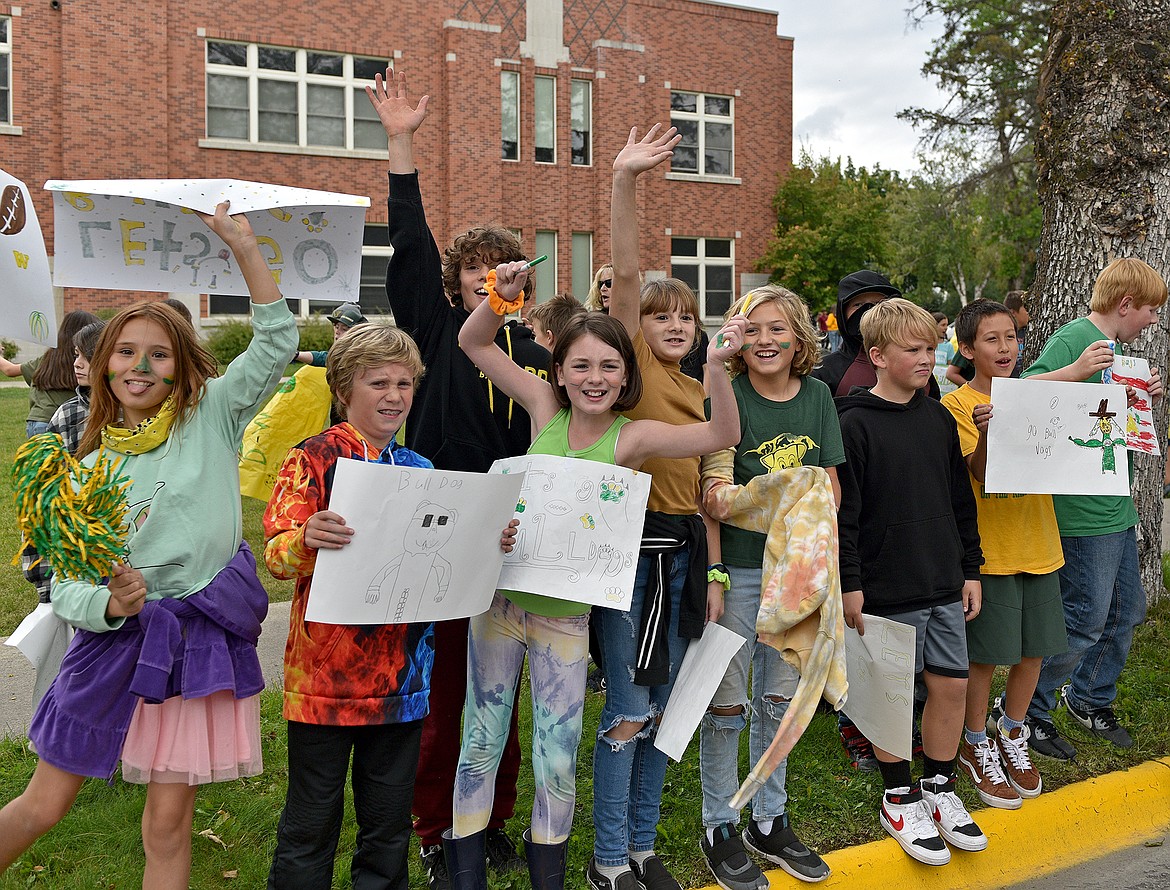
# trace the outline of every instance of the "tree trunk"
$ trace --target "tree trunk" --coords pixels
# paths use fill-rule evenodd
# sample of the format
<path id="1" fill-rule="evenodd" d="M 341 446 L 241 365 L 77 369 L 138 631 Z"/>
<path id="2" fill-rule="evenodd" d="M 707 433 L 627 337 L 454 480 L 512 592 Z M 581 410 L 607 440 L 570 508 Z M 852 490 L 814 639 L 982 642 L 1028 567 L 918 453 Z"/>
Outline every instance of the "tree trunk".
<path id="1" fill-rule="evenodd" d="M 1036 147 L 1039 198 L 1043 216 L 1027 349 L 1030 362 L 1056 327 L 1086 313 L 1093 283 L 1100 270 L 1115 257 L 1132 256 L 1144 260 L 1166 279 L 1170 271 L 1170 0 L 1058 0 L 1054 5 L 1048 50 L 1042 66 L 1038 101 L 1040 118 Z M 1143 581 L 1150 602 L 1165 595 L 1161 571 L 1164 459 L 1139 456 L 1133 492 L 1139 515 L 1139 543 Z M 1133 345 L 1132 353 L 1144 356 L 1167 377 L 1167 313 Z M 1155 409 L 1157 429 L 1166 431 L 1166 401 Z"/>

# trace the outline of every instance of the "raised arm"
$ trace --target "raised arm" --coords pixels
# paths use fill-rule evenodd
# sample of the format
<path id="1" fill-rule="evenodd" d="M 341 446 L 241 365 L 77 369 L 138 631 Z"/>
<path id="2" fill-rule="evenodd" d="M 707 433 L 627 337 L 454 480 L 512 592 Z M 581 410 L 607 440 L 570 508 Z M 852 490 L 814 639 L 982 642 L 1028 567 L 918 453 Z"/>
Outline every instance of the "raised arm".
<path id="1" fill-rule="evenodd" d="M 674 147 L 681 138 L 673 127 L 661 133 L 661 125 L 655 124 L 640 141 L 636 139 L 637 128 L 632 128 L 627 142 L 614 161 L 611 203 L 611 232 L 613 279 L 608 313 L 623 323 L 632 338 L 640 326 L 639 258 L 636 183 L 638 176 L 670 158 Z"/>
<path id="2" fill-rule="evenodd" d="M 258 244 L 247 217 L 243 214 L 229 215 L 230 201 L 223 201 L 217 207 L 213 217 L 202 213 L 198 214 L 212 231 L 226 243 L 233 253 L 247 285 L 252 303 L 257 304 L 276 303 L 282 296 L 267 264 L 259 251 Z"/>
<path id="3" fill-rule="evenodd" d="M 393 174 L 411 174 L 416 170 L 413 152 L 413 136 L 427 116 L 429 97 L 424 95 L 413 107 L 408 98 L 405 73 L 387 68 L 385 76 L 376 75 L 374 87 L 366 86 L 366 92 L 385 129 L 388 139 L 389 171 Z"/>
<path id="4" fill-rule="evenodd" d="M 504 393 L 522 405 L 529 414 L 536 429 L 542 428 L 557 412 L 558 406 L 550 384 L 518 365 L 495 344 L 495 336 L 505 317 L 493 311 L 490 299 L 485 299 L 471 314 L 460 330 L 458 341 L 460 347 L 472 362 Z M 512 301 L 518 295 L 527 279 L 524 260 L 500 265 L 496 270 L 496 293 L 503 301 Z"/>

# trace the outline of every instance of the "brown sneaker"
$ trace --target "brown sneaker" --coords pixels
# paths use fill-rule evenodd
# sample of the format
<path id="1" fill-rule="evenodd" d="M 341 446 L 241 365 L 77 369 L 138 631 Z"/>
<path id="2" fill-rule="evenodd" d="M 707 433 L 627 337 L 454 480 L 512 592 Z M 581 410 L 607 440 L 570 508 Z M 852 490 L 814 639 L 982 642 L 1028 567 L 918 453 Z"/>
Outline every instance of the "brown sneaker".
<path id="1" fill-rule="evenodd" d="M 1022 806 L 1022 798 L 1015 788 L 1008 782 L 1001 765 L 997 749 L 987 740 L 974 746 L 963 737 L 958 750 L 958 765 L 972 782 L 983 802 L 988 806 L 1006 809 L 1016 809 Z"/>
<path id="2" fill-rule="evenodd" d="M 1029 730 L 1027 725 L 1007 731 L 999 724 L 995 744 L 1001 761 L 1003 772 L 1011 786 L 1018 792 L 1021 797 L 1030 799 L 1039 796 L 1042 790 L 1042 779 L 1040 773 L 1031 762 L 1028 749 Z"/>

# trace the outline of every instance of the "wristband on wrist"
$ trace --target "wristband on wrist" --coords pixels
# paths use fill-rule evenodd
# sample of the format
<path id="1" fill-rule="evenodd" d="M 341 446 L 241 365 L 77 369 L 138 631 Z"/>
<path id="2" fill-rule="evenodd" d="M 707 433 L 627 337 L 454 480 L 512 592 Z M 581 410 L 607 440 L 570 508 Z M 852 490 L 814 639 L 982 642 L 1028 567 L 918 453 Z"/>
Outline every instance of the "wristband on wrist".
<path id="1" fill-rule="evenodd" d="M 722 563 L 717 563 L 709 566 L 707 572 L 707 579 L 708 583 L 715 582 L 721 583 L 725 592 L 730 589 L 731 584 L 729 575 L 726 566 Z"/>

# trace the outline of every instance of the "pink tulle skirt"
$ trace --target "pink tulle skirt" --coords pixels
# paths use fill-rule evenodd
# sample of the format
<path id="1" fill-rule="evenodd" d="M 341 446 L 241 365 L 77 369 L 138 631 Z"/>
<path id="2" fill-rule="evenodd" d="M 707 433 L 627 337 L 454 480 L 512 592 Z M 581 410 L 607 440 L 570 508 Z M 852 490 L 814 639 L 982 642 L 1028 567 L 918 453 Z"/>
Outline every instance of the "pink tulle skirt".
<path id="1" fill-rule="evenodd" d="M 153 782 L 195 785 L 232 780 L 261 773 L 263 768 L 260 741 L 260 695 L 237 700 L 230 691 L 221 691 L 206 697 L 191 699 L 175 696 L 158 705 L 139 702 L 133 715 L 122 753 L 123 779 L 141 785 Z"/>

